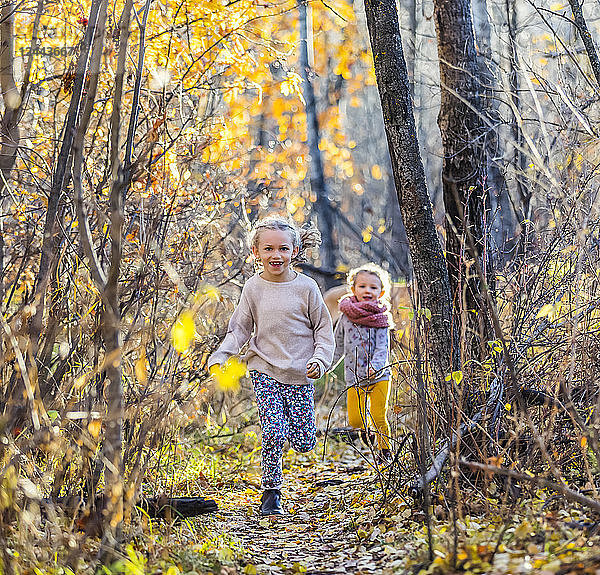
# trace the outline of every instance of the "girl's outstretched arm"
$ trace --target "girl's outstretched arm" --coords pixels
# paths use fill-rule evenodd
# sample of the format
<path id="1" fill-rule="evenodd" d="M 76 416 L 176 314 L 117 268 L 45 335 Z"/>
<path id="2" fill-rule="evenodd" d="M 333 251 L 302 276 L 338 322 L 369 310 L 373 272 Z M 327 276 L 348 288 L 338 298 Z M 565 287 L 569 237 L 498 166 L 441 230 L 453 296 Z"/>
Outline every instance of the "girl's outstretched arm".
<path id="1" fill-rule="evenodd" d="M 254 328 L 254 320 L 248 303 L 247 296 L 244 289 L 241 296 L 240 301 L 233 313 L 229 323 L 227 332 L 225 337 L 215 352 L 209 358 L 207 364 L 208 368 L 216 364 L 221 364 L 234 355 L 237 355 L 250 338 Z"/>

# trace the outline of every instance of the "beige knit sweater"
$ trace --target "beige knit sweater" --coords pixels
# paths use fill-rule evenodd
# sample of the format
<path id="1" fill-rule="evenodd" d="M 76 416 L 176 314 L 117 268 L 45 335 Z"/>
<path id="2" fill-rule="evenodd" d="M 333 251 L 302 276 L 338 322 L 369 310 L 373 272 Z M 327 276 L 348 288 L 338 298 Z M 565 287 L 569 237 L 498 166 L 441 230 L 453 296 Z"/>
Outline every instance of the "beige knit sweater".
<path id="1" fill-rule="evenodd" d="M 312 381 L 306 377 L 307 363 L 316 362 L 320 368 L 320 377 L 330 367 L 335 347 L 331 319 L 316 282 L 307 276 L 297 272 L 296 278 L 287 282 L 270 282 L 255 274 L 245 283 L 239 303 L 230 320 L 227 333 L 219 347 L 209 358 L 207 367 L 222 363 L 233 355 L 237 355 L 249 339 L 248 349 L 244 357 L 249 369 L 261 372 L 284 384 L 303 385 Z"/>

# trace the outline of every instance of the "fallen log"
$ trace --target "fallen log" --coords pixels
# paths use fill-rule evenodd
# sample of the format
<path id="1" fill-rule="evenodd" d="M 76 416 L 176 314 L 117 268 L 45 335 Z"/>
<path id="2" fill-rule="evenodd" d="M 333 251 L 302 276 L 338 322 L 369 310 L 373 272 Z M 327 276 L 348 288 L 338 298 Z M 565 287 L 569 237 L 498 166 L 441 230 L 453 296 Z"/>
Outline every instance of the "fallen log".
<path id="1" fill-rule="evenodd" d="M 77 526 L 89 536 L 98 536 L 102 535 L 104 500 L 102 495 L 95 498 L 94 502 L 87 504 L 82 498 L 75 496 L 60 497 L 56 499 L 40 499 L 42 517 L 46 518 L 53 515 L 57 509 L 74 518 Z M 135 506 L 141 510 L 149 517 L 171 521 L 182 518 L 193 517 L 218 511 L 218 504 L 212 499 L 206 499 L 202 497 L 168 497 L 163 495 L 158 497 L 141 499 Z"/>
<path id="2" fill-rule="evenodd" d="M 172 497 L 161 496 L 149 499 L 145 499 L 139 502 L 137 506 L 152 518 L 161 518 L 169 520 L 177 518 L 186 518 L 214 512 L 218 510 L 218 504 L 212 499 L 207 499 L 200 497 Z"/>

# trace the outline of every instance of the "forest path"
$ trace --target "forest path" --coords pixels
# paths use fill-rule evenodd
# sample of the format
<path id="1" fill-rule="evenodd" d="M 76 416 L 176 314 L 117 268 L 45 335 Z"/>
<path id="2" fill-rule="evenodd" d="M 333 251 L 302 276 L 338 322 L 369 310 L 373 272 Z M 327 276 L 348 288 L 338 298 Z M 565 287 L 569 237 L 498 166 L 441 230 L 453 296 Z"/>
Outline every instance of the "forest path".
<path id="1" fill-rule="evenodd" d="M 291 450 L 284 455 L 284 486 L 282 490 L 286 515 L 275 518 L 263 518 L 257 513 L 261 494 L 259 441 L 253 431 L 245 440 L 214 436 L 209 452 L 213 452 L 214 470 L 196 487 L 188 483 L 189 488 L 218 501 L 219 511 L 178 524 L 179 545 L 168 549 L 178 557 L 185 574 L 260 575 L 416 574 L 424 566 L 428 573 L 475 573 L 527 575 L 533 572 L 549 575 L 600 575 L 600 532 L 584 527 L 597 525 L 597 517 L 583 509 L 570 509 L 559 498 L 539 490 L 509 508 L 498 499 L 474 490 L 464 490 L 463 513 L 453 523 L 443 499 L 435 504 L 431 518 L 431 535 L 433 562 L 428 568 L 428 536 L 423 511 L 408 498 L 404 488 L 412 476 L 410 469 L 398 463 L 381 474 L 373 465 L 373 456 L 366 447 L 329 439 L 324 457 L 322 438 L 311 453 L 301 454 Z M 382 483 L 389 479 L 394 498 L 384 503 Z M 323 419 L 317 428 L 326 429 Z"/>
<path id="2" fill-rule="evenodd" d="M 242 478 L 231 491 L 222 493 L 217 498 L 220 509 L 214 517 L 214 528 L 225 533 L 240 545 L 243 558 L 236 572 L 267 574 L 304 573 L 315 575 L 350 573 L 391 573 L 405 562 L 406 550 L 395 549 L 386 544 L 386 535 L 382 531 L 382 525 L 374 520 L 381 507 L 382 495 L 378 474 L 370 463 L 372 456 L 363 448 L 358 449 L 335 441 L 328 441 L 325 459 L 321 442 L 311 454 L 287 453 L 284 459 L 285 486 L 282 490 L 286 515 L 276 518 L 264 518 L 258 515 L 259 485 L 255 482 Z"/>

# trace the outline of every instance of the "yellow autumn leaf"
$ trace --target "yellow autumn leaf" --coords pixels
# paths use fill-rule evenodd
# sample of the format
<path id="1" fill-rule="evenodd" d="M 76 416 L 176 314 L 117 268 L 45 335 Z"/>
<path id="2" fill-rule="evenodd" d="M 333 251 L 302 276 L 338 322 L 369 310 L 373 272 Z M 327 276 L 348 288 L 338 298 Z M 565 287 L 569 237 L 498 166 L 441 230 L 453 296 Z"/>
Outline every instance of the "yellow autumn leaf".
<path id="1" fill-rule="evenodd" d="M 377 164 L 376 164 L 372 166 L 371 170 L 371 174 L 374 179 L 379 180 L 382 178 L 382 171 L 381 167 Z"/>
<path id="2" fill-rule="evenodd" d="M 520 540 L 528 538 L 531 534 L 533 530 L 532 525 L 525 519 L 521 524 L 516 527 L 514 531 L 514 535 L 515 539 Z"/>
<path id="3" fill-rule="evenodd" d="M 173 179 L 177 181 L 178 180 L 180 179 L 180 174 L 177 165 L 175 161 L 173 161 L 169 166 Z"/>
<path id="4" fill-rule="evenodd" d="M 302 92 L 302 77 L 296 73 L 292 72 L 288 72 L 286 79 L 282 81 L 280 85 L 280 89 L 281 93 L 287 96 L 294 94 L 297 95 L 304 105 L 304 98 Z"/>
<path id="5" fill-rule="evenodd" d="M 182 312 L 172 328 L 172 343 L 174 348 L 181 354 L 185 353 L 190 346 L 195 336 L 195 325 L 193 315 L 188 311 Z"/>
<path id="6" fill-rule="evenodd" d="M 88 376 L 89 375 L 85 374 L 76 378 L 76 379 L 73 385 L 76 391 L 80 391 L 84 388 L 88 381 Z"/>
<path id="7" fill-rule="evenodd" d="M 207 284 L 201 289 L 198 295 L 207 298 L 211 300 L 217 301 L 221 299 L 220 291 L 214 286 Z"/>
<path id="8" fill-rule="evenodd" d="M 246 364 L 233 357 L 220 365 L 215 365 L 211 367 L 210 372 L 218 387 L 223 391 L 238 391 L 240 386 L 240 381 L 241 377 L 245 376 L 247 371 Z"/>
<path id="9" fill-rule="evenodd" d="M 143 384 L 147 382 L 148 378 L 145 347 L 140 348 L 140 354 L 138 359 L 135 363 L 134 368 L 136 377 L 139 382 Z"/>
<path id="10" fill-rule="evenodd" d="M 99 437 L 101 431 L 102 425 L 101 420 L 97 419 L 93 419 L 95 420 L 90 421 L 87 427 L 88 431 L 93 438 L 96 439 Z"/>
<path id="11" fill-rule="evenodd" d="M 554 305 L 552 304 L 545 304 L 538 312 L 536 316 L 536 319 L 546 317 L 550 315 L 555 309 Z"/>

